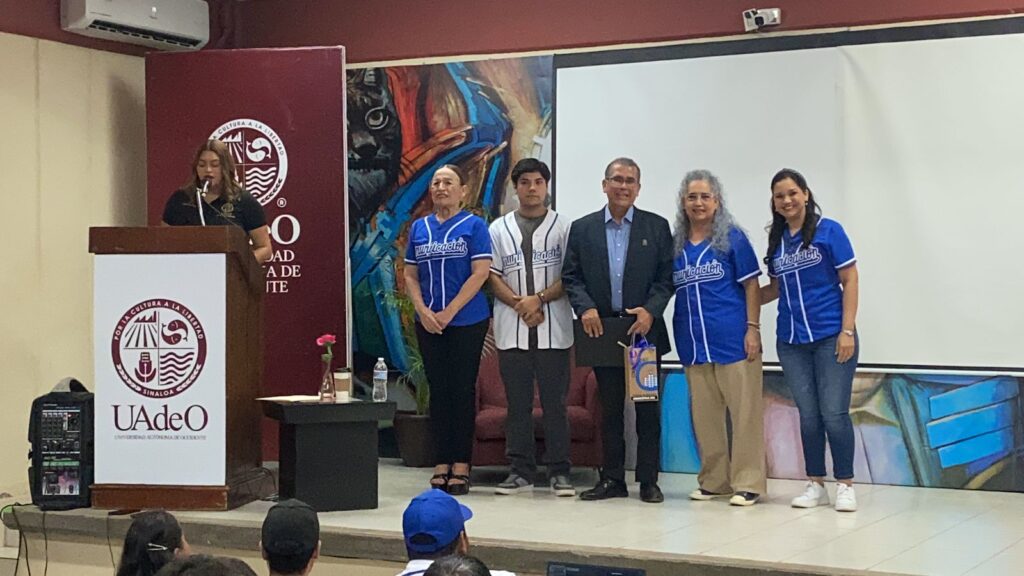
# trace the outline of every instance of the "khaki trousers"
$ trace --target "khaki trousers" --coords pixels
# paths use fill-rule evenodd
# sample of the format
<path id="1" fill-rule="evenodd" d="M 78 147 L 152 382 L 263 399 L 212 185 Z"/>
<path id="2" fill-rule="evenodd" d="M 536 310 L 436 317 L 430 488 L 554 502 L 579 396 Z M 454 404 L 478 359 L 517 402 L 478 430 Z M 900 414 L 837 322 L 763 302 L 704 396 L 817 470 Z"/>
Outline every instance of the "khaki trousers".
<path id="1" fill-rule="evenodd" d="M 764 439 L 762 385 L 762 362 L 760 358 L 748 363 L 746 359 L 730 364 L 703 364 L 684 367 L 692 398 L 692 416 L 702 464 L 698 479 L 701 488 L 714 493 L 750 492 L 764 495 L 766 491 L 766 465 Z M 732 453 L 730 458 L 726 419 L 728 411 L 732 428 Z"/>

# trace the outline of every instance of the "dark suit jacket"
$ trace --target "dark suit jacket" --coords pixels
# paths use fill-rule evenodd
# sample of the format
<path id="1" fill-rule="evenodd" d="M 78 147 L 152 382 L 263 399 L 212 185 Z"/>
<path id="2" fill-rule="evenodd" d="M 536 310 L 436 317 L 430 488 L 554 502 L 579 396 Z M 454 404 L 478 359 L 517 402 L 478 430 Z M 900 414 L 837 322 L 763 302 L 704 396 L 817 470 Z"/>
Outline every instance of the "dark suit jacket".
<path id="1" fill-rule="evenodd" d="M 672 349 L 665 326 L 663 314 L 672 293 L 673 243 L 667 219 L 635 207 L 624 271 L 623 292 L 623 309 L 642 306 L 654 316 L 655 320 L 651 331 L 647 336 L 649 341 L 657 346 L 659 356 Z M 562 269 L 562 281 L 576 315 L 581 316 L 587 309 L 596 308 L 602 317 L 611 316 L 611 287 L 604 213 L 603 208 L 573 222 L 569 233 L 568 246 Z"/>

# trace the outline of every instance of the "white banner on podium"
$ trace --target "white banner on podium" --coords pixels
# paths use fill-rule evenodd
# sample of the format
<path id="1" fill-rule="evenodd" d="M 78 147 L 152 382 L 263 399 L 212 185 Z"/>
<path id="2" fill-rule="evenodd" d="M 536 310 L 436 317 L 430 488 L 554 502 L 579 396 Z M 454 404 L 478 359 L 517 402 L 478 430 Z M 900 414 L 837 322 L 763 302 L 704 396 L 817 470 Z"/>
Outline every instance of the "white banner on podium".
<path id="1" fill-rule="evenodd" d="M 97 484 L 225 485 L 225 437 L 226 319 L 225 256 L 221 254 L 191 255 L 96 255 L 94 279 L 95 450 L 95 480 Z"/>

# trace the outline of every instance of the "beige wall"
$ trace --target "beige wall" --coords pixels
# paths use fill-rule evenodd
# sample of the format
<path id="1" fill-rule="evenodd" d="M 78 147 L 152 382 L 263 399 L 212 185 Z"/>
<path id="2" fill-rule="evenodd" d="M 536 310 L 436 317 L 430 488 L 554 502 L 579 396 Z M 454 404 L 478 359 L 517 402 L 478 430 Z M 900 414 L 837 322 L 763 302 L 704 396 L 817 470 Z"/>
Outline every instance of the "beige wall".
<path id="1" fill-rule="evenodd" d="M 27 420 L 31 401 L 66 376 L 75 376 L 93 390 L 91 258 L 87 242 L 89 226 L 145 225 L 146 159 L 143 59 L 19 36 L 0 33 L 0 203 L 5 211 L 0 278 L 0 463 L 0 492 L 27 495 Z"/>

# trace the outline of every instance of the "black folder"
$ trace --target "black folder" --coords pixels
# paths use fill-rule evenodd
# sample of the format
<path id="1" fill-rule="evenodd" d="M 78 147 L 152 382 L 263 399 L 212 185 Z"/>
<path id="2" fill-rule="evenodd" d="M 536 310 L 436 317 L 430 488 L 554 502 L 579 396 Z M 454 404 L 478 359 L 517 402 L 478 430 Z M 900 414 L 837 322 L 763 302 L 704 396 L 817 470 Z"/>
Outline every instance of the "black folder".
<path id="1" fill-rule="evenodd" d="M 628 345 L 631 338 L 627 333 L 629 329 L 636 320 L 635 316 L 625 316 L 621 317 L 602 317 L 603 335 L 597 338 L 592 338 L 584 331 L 582 323 L 579 319 L 574 320 L 574 336 L 575 362 L 577 366 L 602 367 L 624 367 L 624 349 L 620 343 Z"/>

